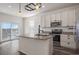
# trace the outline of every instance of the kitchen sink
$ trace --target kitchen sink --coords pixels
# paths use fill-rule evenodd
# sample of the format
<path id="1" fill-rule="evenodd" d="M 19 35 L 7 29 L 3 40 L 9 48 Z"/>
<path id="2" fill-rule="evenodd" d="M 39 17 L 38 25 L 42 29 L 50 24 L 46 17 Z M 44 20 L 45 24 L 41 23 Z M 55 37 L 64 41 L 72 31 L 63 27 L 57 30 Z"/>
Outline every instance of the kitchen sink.
<path id="1" fill-rule="evenodd" d="M 49 36 L 49 34 L 34 34 L 37 36 Z"/>

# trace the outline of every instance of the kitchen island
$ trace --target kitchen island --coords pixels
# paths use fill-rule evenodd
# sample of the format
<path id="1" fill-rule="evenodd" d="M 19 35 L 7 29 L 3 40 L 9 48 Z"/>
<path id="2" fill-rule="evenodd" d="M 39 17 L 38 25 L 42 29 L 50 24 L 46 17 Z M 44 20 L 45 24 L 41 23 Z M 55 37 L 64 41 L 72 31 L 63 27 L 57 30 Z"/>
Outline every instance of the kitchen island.
<path id="1" fill-rule="evenodd" d="M 19 51 L 25 54 L 30 55 L 49 55 L 53 54 L 53 40 L 51 35 L 24 35 L 22 36 L 18 36 L 20 37 L 19 44 Z"/>

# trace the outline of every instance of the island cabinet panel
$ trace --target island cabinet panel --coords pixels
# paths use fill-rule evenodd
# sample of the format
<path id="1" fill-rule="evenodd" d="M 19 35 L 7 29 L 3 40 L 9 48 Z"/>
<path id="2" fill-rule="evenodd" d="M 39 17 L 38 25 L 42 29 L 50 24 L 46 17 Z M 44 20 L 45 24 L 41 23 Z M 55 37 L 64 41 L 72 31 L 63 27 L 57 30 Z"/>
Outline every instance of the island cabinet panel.
<path id="1" fill-rule="evenodd" d="M 19 43 L 19 51 L 24 53 L 28 55 L 46 55 L 53 54 L 53 41 L 52 43 L 53 39 L 51 42 L 51 39 L 44 40 L 36 39 L 24 38 L 20 38 Z M 52 46 L 51 47 L 51 45 L 52 45 Z"/>

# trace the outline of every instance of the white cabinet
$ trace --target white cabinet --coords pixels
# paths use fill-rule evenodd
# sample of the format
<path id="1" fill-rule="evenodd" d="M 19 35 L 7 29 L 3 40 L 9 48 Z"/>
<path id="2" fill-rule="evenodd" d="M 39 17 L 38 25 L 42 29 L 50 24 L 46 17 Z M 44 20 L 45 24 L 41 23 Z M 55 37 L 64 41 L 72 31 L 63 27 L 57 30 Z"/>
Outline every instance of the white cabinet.
<path id="1" fill-rule="evenodd" d="M 20 37 L 19 44 L 19 51 L 24 53 L 28 55 L 50 55 L 48 54 L 52 55 L 53 51 L 53 42 L 52 38 L 50 38 L 46 40 L 39 40 L 39 38 L 37 38 L 37 40 L 33 38 L 34 39 L 30 38 L 26 38 Z"/>
<path id="2" fill-rule="evenodd" d="M 41 16 L 35 16 L 37 17 L 33 20 L 35 20 L 35 24 L 38 24 L 36 26 L 43 24 L 41 23 L 42 19 L 41 21 Z"/>
<path id="3" fill-rule="evenodd" d="M 57 12 L 55 15 L 55 20 L 61 20 L 61 12 Z"/>
<path id="4" fill-rule="evenodd" d="M 41 25 L 44 27 L 50 27 L 50 23 L 56 21 L 54 20 L 61 21 L 62 21 L 62 26 L 75 26 L 75 21 L 76 23 L 75 16 L 76 18 L 75 13 L 75 8 L 70 8 L 68 9 L 64 9 L 61 11 L 52 12 L 52 14 L 42 15 L 41 18 Z"/>
<path id="5" fill-rule="evenodd" d="M 73 35 L 66 35 L 62 34 L 61 37 L 61 46 L 73 49 L 76 49 L 76 45 L 75 36 Z"/>
<path id="6" fill-rule="evenodd" d="M 51 23 L 50 19 L 50 15 L 46 15 L 45 18 L 45 25 L 46 27 L 50 27 L 50 21 Z"/>
<path id="7" fill-rule="evenodd" d="M 75 26 L 75 20 L 76 22 L 75 17 L 76 17 L 75 14 L 75 8 L 69 8 L 71 9 L 67 9 L 63 11 L 62 12 L 61 16 L 62 22 L 62 26 Z"/>
<path id="8" fill-rule="evenodd" d="M 63 10 L 61 14 L 62 26 L 67 26 L 68 24 L 68 14 L 67 16 L 68 13 L 65 9 L 64 12 Z"/>
<path id="9" fill-rule="evenodd" d="M 55 21 L 56 20 L 61 20 L 61 12 L 55 12 L 57 13 L 53 13 L 51 16 L 51 22 Z"/>
<path id="10" fill-rule="evenodd" d="M 55 20 L 55 15 L 54 12 L 51 16 L 51 22 L 55 21 L 56 19 Z"/>
<path id="11" fill-rule="evenodd" d="M 41 21 L 41 27 L 45 27 L 46 22 L 45 21 L 45 16 L 43 14 L 40 19 Z"/>
<path id="12" fill-rule="evenodd" d="M 41 26 L 44 27 L 50 27 L 50 21 L 51 23 L 50 19 L 50 15 L 42 15 L 40 21 L 41 19 Z"/>
<path id="13" fill-rule="evenodd" d="M 75 13 L 75 9 L 73 9 L 75 8 L 68 10 L 68 26 L 75 26 L 75 16 L 76 18 Z"/>

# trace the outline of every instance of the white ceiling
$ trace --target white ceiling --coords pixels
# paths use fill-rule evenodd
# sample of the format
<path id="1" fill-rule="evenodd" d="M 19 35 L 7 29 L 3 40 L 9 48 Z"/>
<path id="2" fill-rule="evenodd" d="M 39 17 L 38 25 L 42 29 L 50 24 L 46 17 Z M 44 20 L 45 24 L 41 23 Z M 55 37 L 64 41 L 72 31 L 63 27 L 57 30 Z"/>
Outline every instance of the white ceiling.
<path id="1" fill-rule="evenodd" d="M 24 8 L 24 6 L 28 3 L 23 3 L 21 4 L 22 8 L 22 13 L 20 14 L 18 13 L 19 9 L 19 6 L 18 5 L 20 4 L 16 3 L 0 3 L 0 12 L 6 13 L 12 15 L 23 17 L 27 17 L 32 16 L 38 13 L 35 11 L 33 11 L 29 12 L 31 11 L 26 11 Z M 40 9 L 39 11 L 40 13 L 43 12 L 47 11 L 61 8 L 70 6 L 75 5 L 77 5 L 77 3 L 43 3 L 42 6 L 46 6 L 41 8 Z"/>

